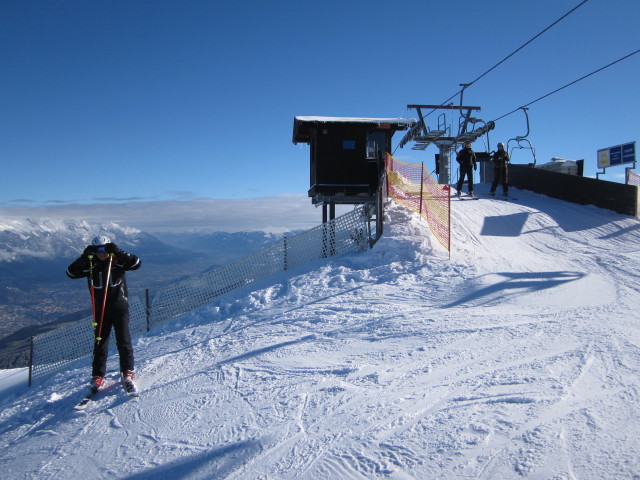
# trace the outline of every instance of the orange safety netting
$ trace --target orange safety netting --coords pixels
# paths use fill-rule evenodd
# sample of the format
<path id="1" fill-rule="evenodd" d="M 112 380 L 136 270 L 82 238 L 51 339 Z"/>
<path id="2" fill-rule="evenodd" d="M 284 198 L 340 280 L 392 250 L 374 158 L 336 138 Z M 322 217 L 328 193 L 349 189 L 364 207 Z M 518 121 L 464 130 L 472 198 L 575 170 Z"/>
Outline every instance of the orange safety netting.
<path id="1" fill-rule="evenodd" d="M 421 215 L 426 221 L 434 235 L 446 249 L 450 252 L 450 190 L 448 186 L 440 184 L 425 171 L 423 164 L 412 164 L 400 161 L 387 153 L 386 160 L 386 167 L 387 189 L 388 196 Z"/>

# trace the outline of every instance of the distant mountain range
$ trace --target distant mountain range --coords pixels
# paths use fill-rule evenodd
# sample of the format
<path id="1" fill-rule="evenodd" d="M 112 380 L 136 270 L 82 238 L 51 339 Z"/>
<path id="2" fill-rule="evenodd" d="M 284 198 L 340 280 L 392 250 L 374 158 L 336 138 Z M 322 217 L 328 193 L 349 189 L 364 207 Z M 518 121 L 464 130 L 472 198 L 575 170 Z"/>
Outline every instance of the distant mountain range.
<path id="1" fill-rule="evenodd" d="M 142 269 L 126 275 L 131 295 L 141 295 L 149 288 L 151 298 L 160 287 L 220 266 L 274 243 L 284 236 L 265 232 L 215 233 L 147 233 L 137 229 L 112 223 L 96 224 L 74 220 L 43 220 L 25 219 L 17 221 L 0 221 L 0 368 L 24 366 L 28 359 L 28 337 L 70 321 L 74 321 L 89 315 L 89 297 L 84 280 L 72 281 L 65 276 L 66 267 L 79 256 L 95 235 L 106 235 L 125 251 L 136 254 L 142 261 Z"/>

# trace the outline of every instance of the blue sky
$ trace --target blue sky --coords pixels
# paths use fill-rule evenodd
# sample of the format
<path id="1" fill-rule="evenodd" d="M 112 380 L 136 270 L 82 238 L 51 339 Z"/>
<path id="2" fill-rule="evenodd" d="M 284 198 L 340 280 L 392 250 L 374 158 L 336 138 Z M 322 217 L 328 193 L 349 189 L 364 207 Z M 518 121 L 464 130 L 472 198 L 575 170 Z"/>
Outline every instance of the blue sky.
<path id="1" fill-rule="evenodd" d="M 2 214 L 53 215 L 54 207 L 101 204 L 136 205 L 209 199 L 296 198 L 308 205 L 312 216 L 318 216 L 306 194 L 309 184 L 309 148 L 291 143 L 294 115 L 369 117 L 416 117 L 407 104 L 439 104 L 460 90 L 459 84 L 472 81 L 578 4 L 581 0 L 417 2 L 349 1 L 302 2 L 122 1 L 30 1 L 6 0 L 0 3 L 0 134 L 0 206 Z M 488 122 L 640 48 L 637 33 L 640 5 L 636 0 L 591 0 L 465 91 L 464 104 L 482 106 L 477 116 Z M 531 139 L 541 164 L 555 157 L 585 160 L 586 175 L 595 176 L 597 149 L 637 140 L 638 122 L 640 53 L 530 107 Z M 526 133 L 525 117 L 519 112 L 498 121 L 490 137 L 492 145 Z M 421 153 L 407 146 L 394 154 L 403 161 L 422 162 L 432 171 L 435 146 Z M 600 178 L 622 181 L 625 167 L 616 167 Z M 515 152 L 514 163 L 530 163 L 529 152 Z M 448 114 L 447 121 L 457 125 L 457 119 Z M 485 150 L 479 141 L 473 148 Z"/>

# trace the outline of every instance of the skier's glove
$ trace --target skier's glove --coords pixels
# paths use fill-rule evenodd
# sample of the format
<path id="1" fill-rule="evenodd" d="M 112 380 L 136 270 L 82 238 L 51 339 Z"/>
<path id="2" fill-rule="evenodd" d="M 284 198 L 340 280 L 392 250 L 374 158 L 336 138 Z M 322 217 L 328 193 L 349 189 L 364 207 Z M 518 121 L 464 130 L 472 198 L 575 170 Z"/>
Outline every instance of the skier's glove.
<path id="1" fill-rule="evenodd" d="M 90 245 L 91 246 L 87 246 L 83 252 L 82 255 L 84 257 L 94 256 L 96 252 L 96 250 L 94 246 Z"/>
<path id="2" fill-rule="evenodd" d="M 116 244 L 114 243 L 109 243 L 105 245 L 105 251 L 110 254 L 115 254 L 119 252 L 119 250 Z"/>

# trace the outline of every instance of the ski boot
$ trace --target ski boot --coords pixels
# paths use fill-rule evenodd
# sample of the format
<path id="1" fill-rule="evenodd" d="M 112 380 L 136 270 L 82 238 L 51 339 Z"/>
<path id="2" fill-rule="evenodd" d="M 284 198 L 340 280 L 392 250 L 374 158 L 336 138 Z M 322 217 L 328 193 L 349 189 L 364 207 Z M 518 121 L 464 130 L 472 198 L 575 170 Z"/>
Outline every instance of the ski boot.
<path id="1" fill-rule="evenodd" d="M 94 376 L 91 381 L 90 384 L 90 394 L 96 394 L 102 386 L 104 382 L 104 377 L 100 376 Z"/>
<path id="2" fill-rule="evenodd" d="M 134 375 L 132 371 L 125 371 L 121 373 L 122 377 L 122 381 L 123 387 L 126 392 L 129 396 L 136 397 L 139 395 L 138 390 L 134 382 Z"/>

